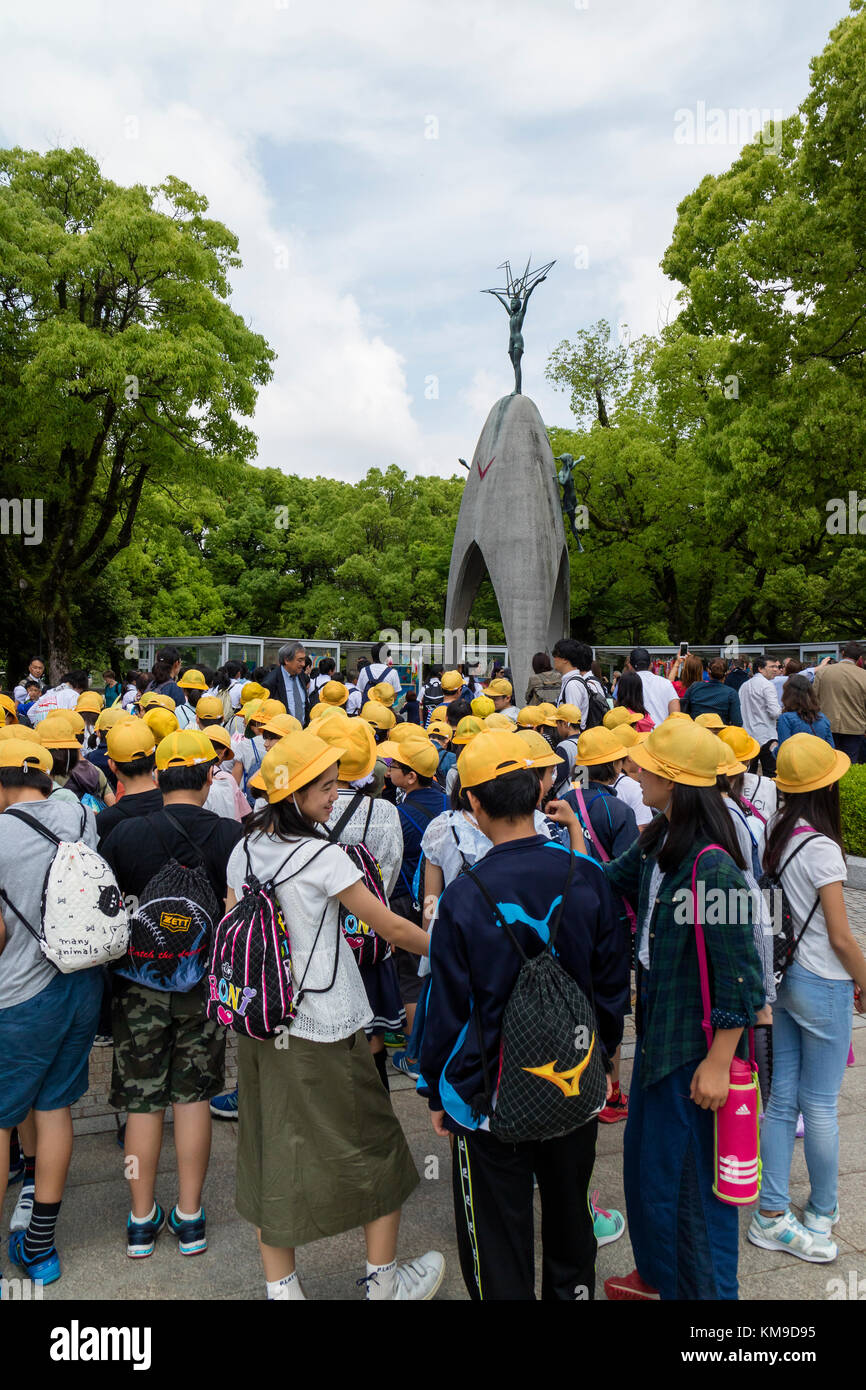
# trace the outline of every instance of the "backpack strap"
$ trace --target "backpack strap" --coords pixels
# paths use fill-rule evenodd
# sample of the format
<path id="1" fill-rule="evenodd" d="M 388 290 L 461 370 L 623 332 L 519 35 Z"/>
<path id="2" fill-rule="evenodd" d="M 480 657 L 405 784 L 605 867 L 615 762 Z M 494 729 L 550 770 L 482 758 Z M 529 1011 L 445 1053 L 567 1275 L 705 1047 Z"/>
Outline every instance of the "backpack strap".
<path id="1" fill-rule="evenodd" d="M 51 841 L 57 848 L 60 844 L 62 840 L 35 818 L 20 810 L 11 807 L 6 810 L 5 814 L 13 816 L 22 821 L 37 831 L 45 838 Z M 84 821 L 86 825 L 86 811 L 84 814 Z"/>
<path id="2" fill-rule="evenodd" d="M 180 822 L 167 810 L 163 809 L 163 813 L 175 830 L 179 832 L 192 848 L 196 856 L 199 866 L 203 866 L 205 861 L 200 849 L 198 845 L 193 841 Z M 157 834 L 165 848 L 165 843 L 158 827 L 154 825 Z"/>
<path id="3" fill-rule="evenodd" d="M 693 910 L 701 991 L 704 1017 L 702 1023 L 707 1042 L 708 1052 L 712 1044 L 714 1035 L 711 1023 L 711 1005 L 706 947 L 703 926 L 699 920 L 696 883 L 698 862 L 703 853 L 715 849 L 727 854 L 723 846 L 711 843 L 700 850 L 693 863 L 691 886 L 692 888 Z M 750 1058 L 753 1063 L 755 1059 L 754 1046 L 754 1029 L 750 1026 L 748 1030 L 749 1038 Z"/>
<path id="4" fill-rule="evenodd" d="M 765 826 L 767 823 L 767 819 L 749 799 L 741 795 L 740 800 L 741 804 L 749 809 L 749 811 L 761 821 Z"/>
<path id="5" fill-rule="evenodd" d="M 9 906 L 19 919 L 30 934 L 39 942 L 41 942 L 41 937 L 28 920 L 13 903 L 4 890 L 0 887 L 0 897 Z M 59 968 L 55 965 L 54 969 L 59 970 Z"/>
<path id="6" fill-rule="evenodd" d="M 807 834 L 811 829 L 815 832 L 799 843 L 788 857 L 784 865 L 780 866 L 776 874 L 782 883 L 782 872 L 799 852 L 803 848 L 814 839 L 820 837 L 820 833 L 814 830 L 814 827 L 801 827 L 792 831 L 792 835 L 797 834 Z M 820 902 L 820 895 L 816 894 L 815 900 L 806 917 L 799 933 L 795 939 L 788 960 L 788 964 L 792 961 L 807 928 Z M 782 971 L 782 976 L 786 972 Z"/>
<path id="7" fill-rule="evenodd" d="M 610 856 L 605 851 L 592 827 L 581 787 L 574 787 L 575 795 L 579 805 L 584 827 L 590 841 L 598 851 L 603 862 L 609 862 Z"/>
<path id="8" fill-rule="evenodd" d="M 363 795 L 360 791 L 355 791 L 349 802 L 348 806 L 335 824 L 327 833 L 331 842 L 338 843 L 340 834 L 346 825 L 351 819 L 359 805 Z M 367 825 L 369 825 L 370 814 L 368 812 Z M 371 803 L 370 812 L 373 808 Z"/>

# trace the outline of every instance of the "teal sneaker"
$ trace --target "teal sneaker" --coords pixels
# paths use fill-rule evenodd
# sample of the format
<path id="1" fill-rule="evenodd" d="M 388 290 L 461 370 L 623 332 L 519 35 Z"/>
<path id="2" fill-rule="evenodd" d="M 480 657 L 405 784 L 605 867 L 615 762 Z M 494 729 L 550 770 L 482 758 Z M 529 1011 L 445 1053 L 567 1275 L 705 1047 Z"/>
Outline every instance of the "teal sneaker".
<path id="1" fill-rule="evenodd" d="M 817 1213 L 808 1202 L 804 1209 L 803 1216 L 803 1225 L 807 1231 L 830 1238 L 833 1227 L 840 1221 L 840 1210 L 837 1202 L 832 1213 L 828 1216 Z"/>
<path id="2" fill-rule="evenodd" d="M 163 1229 L 166 1222 L 166 1213 L 157 1202 L 156 1207 L 156 1214 L 154 1220 L 136 1221 L 130 1213 L 127 1223 L 127 1257 L 136 1259 L 149 1257 L 153 1254 L 156 1239 Z"/>
<path id="3" fill-rule="evenodd" d="M 592 1194 L 590 1199 L 596 1243 L 599 1248 L 618 1239 L 623 1235 L 626 1223 L 622 1213 L 614 1210 L 609 1211 L 602 1208 L 598 1205 L 599 1193 L 596 1189 Z"/>
<path id="4" fill-rule="evenodd" d="M 816 1263 L 829 1263 L 837 1259 L 838 1247 L 827 1235 L 810 1230 L 796 1219 L 789 1208 L 780 1217 L 762 1217 L 758 1211 L 753 1216 L 747 1232 L 747 1238 L 753 1244 L 764 1249 L 785 1251 L 807 1262 Z"/>
<path id="5" fill-rule="evenodd" d="M 205 1211 L 201 1208 L 201 1216 L 192 1220 L 179 1220 L 177 1216 L 177 1207 L 171 1210 L 168 1220 L 169 1231 L 178 1239 L 180 1252 L 183 1256 L 191 1256 L 203 1253 L 207 1248 Z"/>
<path id="6" fill-rule="evenodd" d="M 40 1259 L 30 1262 L 26 1260 L 23 1249 L 26 1232 L 20 1230 L 12 1233 L 9 1239 L 9 1256 L 11 1261 L 21 1267 L 31 1281 L 45 1285 L 57 1281 L 61 1276 L 61 1269 L 58 1252 L 55 1247 Z"/>
<path id="7" fill-rule="evenodd" d="M 399 1050 L 392 1053 L 390 1057 L 391 1064 L 395 1069 L 416 1082 L 420 1075 L 420 1069 L 417 1061 L 410 1061 L 405 1050 Z"/>

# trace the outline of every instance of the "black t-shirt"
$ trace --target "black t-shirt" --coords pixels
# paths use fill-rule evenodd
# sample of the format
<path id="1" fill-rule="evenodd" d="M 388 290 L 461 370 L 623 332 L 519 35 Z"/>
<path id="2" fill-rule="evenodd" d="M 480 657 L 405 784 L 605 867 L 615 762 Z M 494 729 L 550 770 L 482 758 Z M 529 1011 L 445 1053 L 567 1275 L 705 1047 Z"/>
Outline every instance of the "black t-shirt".
<path id="1" fill-rule="evenodd" d="M 162 809 L 163 800 L 161 791 L 156 787 L 145 792 L 125 795 L 120 801 L 98 813 L 96 819 L 96 827 L 100 842 L 106 839 L 115 827 L 131 819 L 149 815 Z"/>
<path id="2" fill-rule="evenodd" d="M 173 857 L 187 867 L 198 863 L 191 840 L 200 852 L 204 866 L 220 904 L 226 897 L 226 865 L 232 850 L 244 833 L 240 822 L 221 817 L 199 807 L 187 804 L 177 804 L 142 819 L 137 817 L 117 825 L 100 845 L 100 852 L 113 868 L 122 892 L 140 897 L 151 878 Z M 167 818 L 169 814 L 181 825 L 185 834 L 176 829 Z"/>

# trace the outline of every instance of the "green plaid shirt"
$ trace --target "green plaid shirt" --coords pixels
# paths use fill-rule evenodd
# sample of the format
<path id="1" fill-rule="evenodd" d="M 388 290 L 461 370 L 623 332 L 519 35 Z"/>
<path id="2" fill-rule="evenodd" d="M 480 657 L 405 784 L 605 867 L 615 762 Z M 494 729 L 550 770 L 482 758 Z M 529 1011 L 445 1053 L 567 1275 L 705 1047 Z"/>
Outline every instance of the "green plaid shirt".
<path id="1" fill-rule="evenodd" d="M 642 848 L 640 837 L 624 854 L 602 866 L 612 886 L 630 900 L 637 914 L 639 948 L 641 925 L 649 917 L 649 947 L 650 969 L 647 975 L 639 965 L 636 1027 L 641 1054 L 641 1087 L 657 1082 L 678 1068 L 706 1056 L 707 1044 L 702 1025 L 703 1012 L 695 933 L 691 910 L 691 877 L 695 858 L 703 844 L 695 842 L 677 869 L 666 874 L 654 904 L 648 903 L 654 857 Z M 754 944 L 752 921 L 754 905 L 743 875 L 726 852 L 710 850 L 702 856 L 698 868 L 698 891 L 702 880 L 708 909 L 714 901 L 730 905 L 718 913 L 722 920 L 714 925 L 714 910 L 701 912 L 707 953 L 713 1028 L 749 1027 L 765 999 L 760 963 Z M 724 899 L 710 898 L 712 889 L 722 889 Z M 647 990 L 645 1007 L 641 1001 L 642 982 Z"/>

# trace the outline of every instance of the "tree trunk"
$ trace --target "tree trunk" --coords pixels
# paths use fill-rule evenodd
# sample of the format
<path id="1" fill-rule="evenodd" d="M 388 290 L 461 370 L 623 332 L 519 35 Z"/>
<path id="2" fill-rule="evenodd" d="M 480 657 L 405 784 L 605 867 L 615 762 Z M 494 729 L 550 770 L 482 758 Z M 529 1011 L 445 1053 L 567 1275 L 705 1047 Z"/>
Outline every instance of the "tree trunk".
<path id="1" fill-rule="evenodd" d="M 45 623 L 46 642 L 47 678 L 51 685 L 57 684 L 73 667 L 70 626 L 65 612 L 56 612 L 46 616 Z"/>

